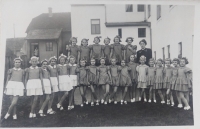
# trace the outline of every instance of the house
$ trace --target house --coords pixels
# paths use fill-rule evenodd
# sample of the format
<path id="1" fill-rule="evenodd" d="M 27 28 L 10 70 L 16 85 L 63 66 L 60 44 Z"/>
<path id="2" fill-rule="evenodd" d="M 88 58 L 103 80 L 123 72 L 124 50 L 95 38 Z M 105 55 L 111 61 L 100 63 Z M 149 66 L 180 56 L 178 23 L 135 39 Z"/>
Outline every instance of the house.
<path id="1" fill-rule="evenodd" d="M 71 38 L 71 13 L 67 12 L 61 13 L 52 13 L 52 8 L 49 8 L 49 12 L 48 13 L 44 13 L 34 18 L 33 18 L 26 31 L 27 35 L 26 37 L 27 43 L 27 54 L 28 58 L 29 58 L 34 55 L 40 57 L 40 60 L 47 59 L 48 59 L 52 56 L 54 56 L 58 57 L 61 53 L 66 54 L 67 54 L 66 47 L 69 43 L 69 39 Z"/>
<path id="2" fill-rule="evenodd" d="M 89 40 L 89 44 L 92 44 L 95 36 L 102 36 L 102 39 L 106 38 L 107 36 L 111 38 L 112 39 L 117 35 L 121 36 L 122 40 L 122 44 L 126 44 L 125 39 L 130 36 L 135 38 L 134 39 L 133 45 L 140 45 L 138 44 L 140 40 L 144 39 L 148 42 L 148 46 L 146 47 L 151 47 L 151 41 L 150 32 L 151 34 L 150 28 L 151 24 L 150 22 L 146 22 L 145 11 L 144 5 L 136 5 L 128 4 L 130 5 L 118 4 L 80 4 L 82 5 L 77 4 L 73 4 L 71 7 L 71 12 L 72 30 L 72 36 L 77 37 L 78 37 L 78 43 L 80 46 L 80 42 L 82 38 L 88 38 Z M 111 40 L 111 43 L 113 43 L 113 40 Z M 99 44 L 103 44 L 102 40 L 101 43 Z"/>
<path id="3" fill-rule="evenodd" d="M 162 58 L 162 59 L 169 58 L 187 57 L 189 61 L 188 67 L 192 68 L 193 60 L 193 52 L 194 22 L 194 13 L 195 7 L 191 5 L 186 5 L 188 6 L 182 5 L 147 5 L 145 6 L 146 14 L 145 12 L 146 20 L 151 23 L 152 37 L 152 48 L 153 54 L 155 59 Z"/>

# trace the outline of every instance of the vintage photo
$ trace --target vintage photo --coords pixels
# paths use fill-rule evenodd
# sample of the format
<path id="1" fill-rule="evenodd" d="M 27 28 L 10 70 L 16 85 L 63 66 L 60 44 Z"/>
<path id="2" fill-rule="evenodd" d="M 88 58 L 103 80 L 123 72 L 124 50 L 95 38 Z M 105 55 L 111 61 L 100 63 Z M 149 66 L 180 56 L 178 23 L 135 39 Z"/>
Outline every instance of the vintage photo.
<path id="1" fill-rule="evenodd" d="M 9 10 L 7 14 L 3 13 L 6 31 L 4 76 L 1 115 L 1 127 L 101 127 L 124 126 L 194 126 L 193 109 L 193 49 L 194 27 L 194 19 L 195 5 L 140 4 L 132 2 L 121 4 L 111 3 L 91 4 L 62 2 L 50 1 L 49 3 L 40 1 L 26 2 L 22 0 L 18 3 L 10 2 L 4 2 L 4 9 Z"/>

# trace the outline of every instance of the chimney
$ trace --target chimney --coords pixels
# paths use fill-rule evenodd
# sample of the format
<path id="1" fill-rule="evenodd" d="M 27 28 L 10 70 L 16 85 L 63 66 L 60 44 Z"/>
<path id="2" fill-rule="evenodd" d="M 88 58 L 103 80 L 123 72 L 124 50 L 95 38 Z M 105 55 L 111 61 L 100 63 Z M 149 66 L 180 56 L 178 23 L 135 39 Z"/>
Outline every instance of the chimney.
<path id="1" fill-rule="evenodd" d="M 52 8 L 50 6 L 48 9 L 49 17 L 52 17 Z"/>

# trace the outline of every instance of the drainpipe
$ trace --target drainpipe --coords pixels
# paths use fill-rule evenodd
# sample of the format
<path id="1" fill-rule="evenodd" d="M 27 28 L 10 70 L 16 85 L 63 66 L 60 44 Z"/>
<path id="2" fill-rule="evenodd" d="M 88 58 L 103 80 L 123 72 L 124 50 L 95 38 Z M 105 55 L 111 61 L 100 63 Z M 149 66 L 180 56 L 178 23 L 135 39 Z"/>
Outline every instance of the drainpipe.
<path id="1" fill-rule="evenodd" d="M 144 5 L 144 21 L 146 22 L 147 21 L 146 16 L 146 5 Z"/>

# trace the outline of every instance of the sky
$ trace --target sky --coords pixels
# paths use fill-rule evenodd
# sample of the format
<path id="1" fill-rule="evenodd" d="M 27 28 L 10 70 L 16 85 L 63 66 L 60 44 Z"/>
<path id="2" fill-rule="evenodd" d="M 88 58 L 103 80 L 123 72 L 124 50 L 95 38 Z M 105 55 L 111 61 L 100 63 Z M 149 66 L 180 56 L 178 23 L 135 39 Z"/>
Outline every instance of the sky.
<path id="1" fill-rule="evenodd" d="M 71 6 L 69 2 L 65 1 L 56 2 L 55 0 L 51 0 L 47 2 L 46 0 L 38 1 L 40 0 L 17 0 L 17 2 L 14 2 L 10 0 L 3 0 L 2 5 L 2 12 L 1 19 L 2 17 L 2 22 L 1 24 L 4 31 L 3 32 L 5 37 L 1 37 L 4 38 L 13 38 L 14 36 L 14 27 L 15 29 L 15 37 L 25 37 L 26 35 L 25 31 L 32 19 L 33 18 L 43 13 L 47 13 L 48 11 L 48 7 L 52 7 L 53 14 L 55 12 L 70 12 L 71 8 Z"/>

